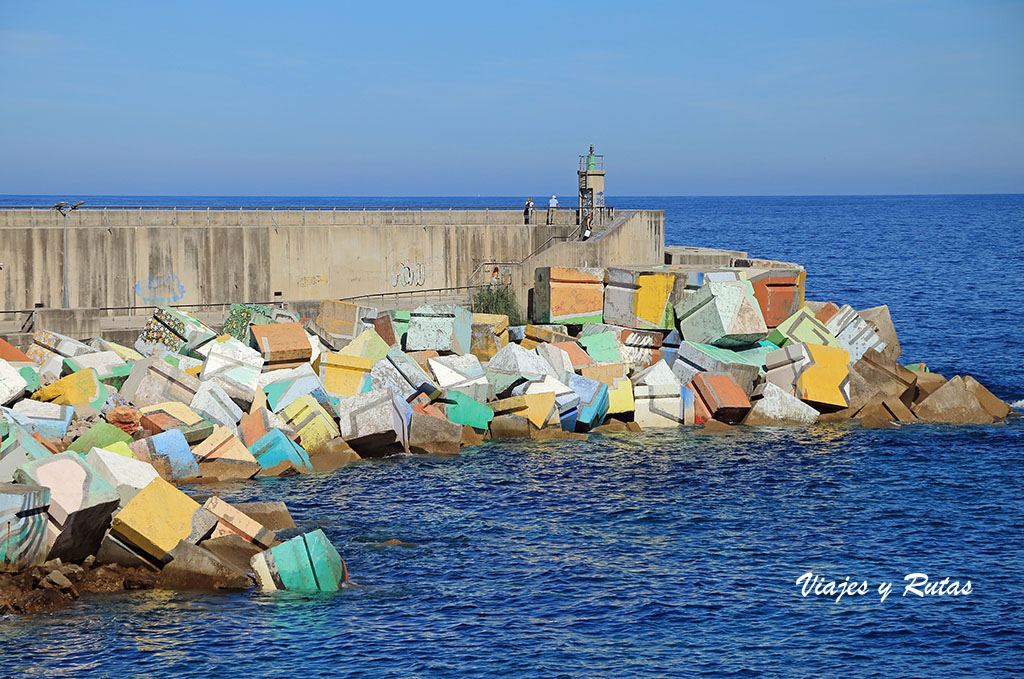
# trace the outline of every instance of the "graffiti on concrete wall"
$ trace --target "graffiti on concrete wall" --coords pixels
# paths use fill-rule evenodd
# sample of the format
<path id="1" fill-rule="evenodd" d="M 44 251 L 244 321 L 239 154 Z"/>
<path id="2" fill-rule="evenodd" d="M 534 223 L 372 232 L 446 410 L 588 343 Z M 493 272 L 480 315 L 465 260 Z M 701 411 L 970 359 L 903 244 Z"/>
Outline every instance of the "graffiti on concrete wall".
<path id="1" fill-rule="evenodd" d="M 299 279 L 297 283 L 300 287 L 311 287 L 321 283 L 328 283 L 328 276 L 326 273 L 316 274 L 317 275 L 306 276 Z"/>
<path id="2" fill-rule="evenodd" d="M 421 262 L 415 261 L 404 260 L 394 267 L 390 276 L 390 280 L 392 287 L 421 287 L 425 284 L 426 274 L 426 268 Z"/>
<path id="3" fill-rule="evenodd" d="M 177 275 L 173 273 L 165 276 L 158 276 L 150 275 L 148 280 L 137 281 L 134 286 L 134 292 L 145 305 L 165 305 L 177 302 L 185 296 L 185 288 Z"/>

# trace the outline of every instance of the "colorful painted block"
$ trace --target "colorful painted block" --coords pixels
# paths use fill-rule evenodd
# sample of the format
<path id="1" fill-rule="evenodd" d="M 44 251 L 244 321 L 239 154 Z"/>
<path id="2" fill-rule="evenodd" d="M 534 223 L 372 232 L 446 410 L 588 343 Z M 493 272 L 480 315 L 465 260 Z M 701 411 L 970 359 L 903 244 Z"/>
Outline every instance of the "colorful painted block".
<path id="1" fill-rule="evenodd" d="M 494 416 L 493 410 L 473 397 L 458 390 L 453 389 L 447 391 L 445 397 L 447 401 L 446 416 L 450 421 L 458 424 L 467 425 L 479 430 L 486 430 Z"/>
<path id="2" fill-rule="evenodd" d="M 849 305 L 844 305 L 826 324 L 826 328 L 836 337 L 844 349 L 848 350 L 851 364 L 856 363 L 864 354 L 867 350 L 872 349 L 884 354 L 886 345 L 873 326 L 864 319 Z"/>
<path id="3" fill-rule="evenodd" d="M 121 395 L 137 407 L 142 407 L 173 400 L 185 403 L 190 403 L 199 389 L 200 383 L 197 378 L 157 357 L 153 357 L 134 363 L 131 373 L 120 391 Z"/>
<path id="4" fill-rule="evenodd" d="M 109 397 L 109 390 L 101 383 L 95 370 L 90 368 L 64 377 L 32 394 L 31 398 L 35 400 L 56 403 L 60 405 L 72 405 L 87 404 L 98 410 Z"/>
<path id="5" fill-rule="evenodd" d="M 145 358 L 153 355 L 154 350 L 166 350 L 177 354 L 188 343 L 192 348 L 197 348 L 212 340 L 218 333 L 194 316 L 184 311 L 160 306 L 145 327 L 134 345 L 135 350 Z"/>
<path id="6" fill-rule="evenodd" d="M 24 396 L 28 383 L 16 368 L 4 360 L 0 359 L 0 405 L 4 405 Z"/>
<path id="7" fill-rule="evenodd" d="M 26 399 L 15 404 L 12 409 L 21 416 L 29 419 L 35 426 L 38 433 L 46 438 L 60 439 L 64 437 L 70 424 L 74 411 L 74 407 Z"/>
<path id="8" fill-rule="evenodd" d="M 388 347 L 401 344 L 401 339 L 395 328 L 393 320 L 389 312 L 382 312 L 373 320 L 373 328 L 377 334 Z"/>
<path id="9" fill-rule="evenodd" d="M 347 444 L 362 457 L 381 457 L 408 452 L 408 428 L 412 410 L 406 402 L 397 394 L 387 389 L 375 389 L 365 393 L 341 399 L 337 406 L 340 419 L 340 434 Z"/>
<path id="10" fill-rule="evenodd" d="M 551 392 L 543 392 L 511 397 L 493 402 L 491 406 L 495 415 L 490 424 L 491 435 L 495 438 L 543 438 L 562 431 L 559 411 L 556 404 L 556 395 Z"/>
<path id="11" fill-rule="evenodd" d="M 776 327 L 799 310 L 804 304 L 806 272 L 803 268 L 796 269 L 776 268 L 767 269 L 753 268 L 743 271 L 743 278 L 751 283 L 754 295 L 762 313 L 766 326 L 770 329 Z"/>
<path id="12" fill-rule="evenodd" d="M 630 378 L 635 386 L 671 385 L 674 388 L 681 386 L 680 380 L 666 362 L 662 360 L 647 368 L 635 374 Z"/>
<path id="13" fill-rule="evenodd" d="M 330 440 L 339 435 L 339 430 L 332 417 L 311 394 L 304 394 L 293 401 L 279 413 L 284 421 L 299 433 L 299 444 L 308 452 L 315 452 L 319 450 Z"/>
<path id="14" fill-rule="evenodd" d="M 200 375 L 202 381 L 211 380 L 219 384 L 230 394 L 238 393 L 248 400 L 253 399 L 264 364 L 263 356 L 258 352 L 233 339 L 223 342 L 215 342 L 211 344 Z"/>
<path id="15" fill-rule="evenodd" d="M 216 518 L 201 508 L 198 503 L 160 477 L 150 482 L 131 499 L 114 517 L 111 527 L 111 534 L 158 563 L 167 561 L 168 554 L 183 540 L 192 544 L 196 544 L 211 533 L 216 524 Z"/>
<path id="16" fill-rule="evenodd" d="M 534 288 L 534 298 L 535 320 L 539 323 L 564 323 L 581 324 L 587 322 L 601 322 L 603 318 L 604 300 L 604 269 L 579 267 L 541 267 L 535 269 Z"/>
<path id="17" fill-rule="evenodd" d="M 37 460 L 43 460 L 49 458 L 52 453 L 47 447 L 21 426 L 0 417 L 0 482 L 12 482 L 15 470 L 22 465 Z"/>
<path id="18" fill-rule="evenodd" d="M 874 328 L 881 340 L 885 342 L 885 349 L 881 352 L 884 357 L 893 361 L 898 360 L 903 352 L 887 305 L 882 305 L 859 311 L 859 315 Z"/>
<path id="19" fill-rule="evenodd" d="M 658 328 L 671 329 L 675 327 L 675 316 L 670 298 L 675 284 L 675 276 L 668 272 L 645 272 L 611 268 L 606 270 L 605 283 L 605 300 L 603 318 L 603 322 L 634 328 Z"/>
<path id="20" fill-rule="evenodd" d="M 65 561 L 79 561 L 96 552 L 110 523 L 111 515 L 118 505 L 119 497 L 115 489 L 76 453 L 66 452 L 23 464 L 14 471 L 14 483 L 47 487 L 50 491 L 50 502 L 47 527 L 49 550 L 47 559 L 59 558 Z"/>
<path id="21" fill-rule="evenodd" d="M 441 391 L 413 358 L 393 346 L 386 356 L 375 364 L 371 370 L 371 384 L 373 390 L 391 391 L 406 401 L 419 393 L 425 394 L 433 400 Z"/>
<path id="22" fill-rule="evenodd" d="M 488 397 L 489 385 L 478 358 L 472 354 L 468 354 L 461 356 L 440 356 L 428 359 L 428 363 L 438 386 L 443 389 L 456 389 L 474 398 L 481 403 L 485 403 Z"/>
<path id="23" fill-rule="evenodd" d="M 401 348 L 405 347 L 409 321 L 410 323 L 411 312 L 407 310 L 393 310 L 388 313 L 390 313 L 395 334 L 398 339 L 397 347 Z"/>
<path id="24" fill-rule="evenodd" d="M 752 391 L 754 382 L 760 373 L 767 350 L 751 353 L 743 353 L 711 345 L 692 342 L 683 342 L 678 348 L 677 357 L 672 366 L 672 370 L 682 384 L 689 384 L 696 374 L 703 372 L 730 372 L 746 393 Z"/>
<path id="25" fill-rule="evenodd" d="M 257 408 L 254 412 L 243 415 L 238 428 L 241 439 L 246 446 L 250 447 L 271 430 L 280 430 L 287 437 L 293 439 L 297 438 L 297 433 L 290 427 L 277 415 L 265 408 Z"/>
<path id="26" fill-rule="evenodd" d="M 535 325 L 531 324 L 524 327 L 524 338 L 532 340 L 538 343 L 549 343 L 575 341 L 575 338 L 566 332 L 542 325 Z"/>
<path id="27" fill-rule="evenodd" d="M 588 355 L 597 363 L 615 363 L 624 361 L 619 349 L 619 343 L 614 333 L 610 331 L 606 331 L 600 333 L 582 336 L 578 341 L 582 346 Z"/>
<path id="28" fill-rule="evenodd" d="M 631 381 L 625 377 L 615 379 L 612 385 L 608 389 L 608 397 L 609 401 L 608 414 L 623 414 L 632 413 L 635 409 L 635 402 L 633 386 Z"/>
<path id="29" fill-rule="evenodd" d="M 371 371 L 375 362 L 369 358 L 347 355 L 340 353 L 328 353 L 322 357 L 321 362 L 324 386 L 329 394 L 346 397 L 367 391 L 371 388 Z"/>
<path id="30" fill-rule="evenodd" d="M 252 557 L 250 564 L 259 587 L 264 590 L 285 590 L 309 592 L 326 591 L 337 591 L 349 579 L 345 563 L 322 531 L 318 530 L 296 537 Z"/>
<path id="31" fill-rule="evenodd" d="M 315 325 L 327 333 L 339 338 L 343 341 L 333 347 L 338 350 L 353 340 L 361 333 L 367 329 L 373 327 L 373 322 L 378 316 L 377 309 L 347 302 L 332 300 L 321 300 Z"/>
<path id="32" fill-rule="evenodd" d="M 12 363 L 23 363 L 32 362 L 32 359 L 26 354 L 12 345 L 0 336 L 0 359 Z"/>
<path id="33" fill-rule="evenodd" d="M 554 374 L 561 375 L 565 372 L 575 372 L 575 367 L 569 354 L 563 349 L 553 344 L 544 343 L 535 348 L 536 353 L 547 362 Z"/>
<path id="34" fill-rule="evenodd" d="M 238 509 L 215 495 L 207 499 L 203 506 L 208 511 L 220 520 L 211 537 L 215 538 L 230 534 L 237 535 L 247 542 L 264 549 L 270 548 L 276 541 L 274 532 Z"/>
<path id="35" fill-rule="evenodd" d="M 297 473 L 313 473 L 313 467 L 305 450 L 289 438 L 280 429 L 272 429 L 248 447 L 250 451 L 262 468 L 258 475 L 265 476 L 279 476 Z"/>
<path id="36" fill-rule="evenodd" d="M 850 376 L 848 364 L 848 353 L 843 349 L 808 343 L 795 343 L 768 354 L 766 379 L 783 389 L 820 410 L 838 410 L 850 406 Z"/>
<path id="37" fill-rule="evenodd" d="M 264 365 L 266 370 L 297 367 L 310 362 L 312 358 L 312 349 L 307 336 L 300 323 L 279 323 L 255 325 L 249 326 L 252 337 L 251 342 L 260 352 L 264 360 Z"/>
<path id="38" fill-rule="evenodd" d="M 189 445 L 193 445 L 202 441 L 212 433 L 215 425 L 201 417 L 186 404 L 176 401 L 170 401 L 163 403 L 140 408 L 140 427 L 154 434 L 158 434 L 175 429 L 181 431 Z"/>
<path id="39" fill-rule="evenodd" d="M 433 350 L 443 353 L 465 354 L 470 352 L 472 332 L 472 314 L 463 308 L 453 305 L 422 305 L 411 313 L 405 347 L 407 351 Z"/>
<path id="40" fill-rule="evenodd" d="M 510 343 L 497 352 L 488 363 L 487 368 L 488 373 L 500 373 L 517 376 L 526 379 L 538 378 L 544 375 L 554 375 L 551 366 L 534 350 L 528 350 L 517 344 Z"/>
<path id="41" fill-rule="evenodd" d="M 90 347 L 83 343 L 60 334 L 43 330 L 35 333 L 31 345 L 25 354 L 32 361 L 41 365 L 47 360 L 56 357 L 62 359 L 87 354 L 93 351 Z"/>
<path id="42" fill-rule="evenodd" d="M 577 417 L 577 428 L 589 429 L 601 425 L 604 421 L 609 409 L 609 397 L 607 385 L 592 379 L 573 373 L 566 373 L 565 377 L 567 386 L 573 390 L 579 397 L 579 413 Z"/>
<path id="43" fill-rule="evenodd" d="M 579 415 L 580 395 L 566 384 L 548 375 L 525 382 L 514 387 L 511 392 L 512 397 L 541 393 L 555 393 L 555 405 L 558 411 L 561 428 L 565 431 L 575 431 L 577 419 Z"/>
<path id="44" fill-rule="evenodd" d="M 725 347 L 745 346 L 763 340 L 768 331 L 761 310 L 754 296 L 751 284 L 745 281 L 729 282 L 709 282 L 694 294 L 678 304 L 676 309 L 681 335 L 688 341 Z"/>
<path id="45" fill-rule="evenodd" d="M 808 308 L 804 307 L 783 322 L 768 334 L 767 340 L 781 348 L 793 343 L 809 343 L 842 349 L 842 345 L 814 315 Z"/>
<path id="46" fill-rule="evenodd" d="M 642 384 L 633 386 L 634 402 L 634 421 L 644 429 L 657 428 L 670 428 L 693 423 L 685 421 L 682 394 L 688 392 L 692 394 L 686 387 L 681 387 L 677 384 L 656 384 L 646 385 Z"/>
<path id="47" fill-rule="evenodd" d="M 104 421 L 99 421 L 91 427 L 68 446 L 67 450 L 85 455 L 94 447 L 102 448 L 118 442 L 127 443 L 132 442 L 132 437 L 116 426 Z"/>
<path id="48" fill-rule="evenodd" d="M 64 371 L 68 374 L 91 368 L 95 370 L 98 377 L 101 381 L 111 378 L 127 376 L 128 364 L 116 353 L 112 351 L 101 351 L 70 357 L 64 359 Z"/>
<path id="49" fill-rule="evenodd" d="M 373 362 L 380 360 L 386 356 L 392 345 L 386 342 L 373 327 L 361 333 L 345 347 L 340 349 L 338 353 L 348 356 L 365 358 Z"/>
<path id="50" fill-rule="evenodd" d="M 201 472 L 192 453 L 183 433 L 177 429 L 172 429 L 151 437 L 130 443 L 129 446 L 137 459 L 150 463 L 155 468 L 162 478 L 168 481 L 178 481 L 202 476 Z"/>
<path id="51" fill-rule="evenodd" d="M 772 382 L 765 382 L 757 386 L 751 398 L 751 409 L 742 422 L 747 425 L 808 424 L 813 423 L 819 416 L 819 412 Z"/>
<path id="52" fill-rule="evenodd" d="M 205 420 L 214 424 L 233 428 L 240 422 L 243 412 L 220 385 L 212 381 L 202 382 L 189 405 L 190 409 Z"/>
<path id="53" fill-rule="evenodd" d="M 248 342 L 250 335 L 249 324 L 265 324 L 271 320 L 271 307 L 265 305 L 247 304 L 232 304 L 228 316 L 223 327 L 223 332 L 242 342 Z"/>
<path id="54" fill-rule="evenodd" d="M 698 411 L 703 410 L 710 417 L 726 423 L 740 423 L 752 406 L 745 392 L 736 381 L 732 374 L 727 372 L 701 372 L 696 375 L 689 386 L 693 389 L 699 401 L 697 405 Z"/>
<path id="55" fill-rule="evenodd" d="M 268 405 L 274 412 L 279 413 L 300 397 L 306 395 L 313 395 L 314 399 L 329 410 L 331 406 L 327 393 L 321 381 L 310 365 L 305 363 L 295 368 L 274 370 L 261 376 L 258 383 L 266 395 Z"/>
<path id="56" fill-rule="evenodd" d="M 107 450 L 100 448 L 92 448 L 85 457 L 86 462 L 105 480 L 115 489 L 119 496 L 119 506 L 123 507 L 137 494 L 159 475 L 156 470 L 151 464 Z"/>
<path id="57" fill-rule="evenodd" d="M 503 347 L 509 343 L 508 329 L 508 316 L 502 315 L 473 313 L 472 318 L 472 327 L 470 353 L 476 356 L 481 361 L 488 361 Z"/>
<path id="58" fill-rule="evenodd" d="M 570 342 L 560 342 L 550 345 L 565 352 L 568 356 L 574 370 L 579 371 L 586 367 L 592 366 L 596 365 L 596 361 L 585 351 L 578 341 L 575 340 Z"/>
<path id="59" fill-rule="evenodd" d="M 87 344 L 94 350 L 100 352 L 110 351 L 113 352 L 126 362 L 130 363 L 141 360 L 145 357 L 132 348 L 101 338 L 95 338 Z"/>
<path id="60" fill-rule="evenodd" d="M 584 377 L 598 381 L 612 388 L 617 381 L 627 376 L 628 371 L 626 363 L 606 363 L 601 365 L 586 366 L 579 369 L 578 373 Z"/>
<path id="61" fill-rule="evenodd" d="M 30 567 L 39 565 L 46 561 L 49 548 L 47 536 L 47 514 L 50 503 L 50 490 L 43 486 L 0 483 L 0 570 L 9 571 L 21 571 Z"/>
<path id="62" fill-rule="evenodd" d="M 256 475 L 261 469 L 260 464 L 243 443 L 233 434 L 232 429 L 220 425 L 209 437 L 191 450 L 197 461 L 202 477 L 208 480 L 214 479 L 225 480 L 248 479 Z"/>

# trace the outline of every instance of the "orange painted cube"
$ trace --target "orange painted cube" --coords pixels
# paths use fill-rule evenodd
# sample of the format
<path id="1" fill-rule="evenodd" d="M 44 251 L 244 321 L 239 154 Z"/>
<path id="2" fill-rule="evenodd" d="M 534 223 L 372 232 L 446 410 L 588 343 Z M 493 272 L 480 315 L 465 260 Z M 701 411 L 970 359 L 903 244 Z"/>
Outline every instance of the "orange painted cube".
<path id="1" fill-rule="evenodd" d="M 296 367 L 311 360 L 312 350 L 308 337 L 300 324 L 292 322 L 250 326 L 253 342 L 263 356 L 266 368 L 270 370 Z"/>
<path id="2" fill-rule="evenodd" d="M 730 372 L 703 372 L 698 374 L 692 379 L 691 386 L 696 395 L 695 407 L 698 414 L 702 416 L 705 414 L 717 420 L 728 423 L 736 423 L 741 421 L 751 407 L 748 397 Z"/>

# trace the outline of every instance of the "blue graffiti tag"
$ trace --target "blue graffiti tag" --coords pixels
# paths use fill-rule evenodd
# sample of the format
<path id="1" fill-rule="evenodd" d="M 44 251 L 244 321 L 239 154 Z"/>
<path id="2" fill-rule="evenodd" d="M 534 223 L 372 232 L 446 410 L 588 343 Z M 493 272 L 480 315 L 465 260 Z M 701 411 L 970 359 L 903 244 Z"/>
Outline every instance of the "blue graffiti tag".
<path id="1" fill-rule="evenodd" d="M 176 274 L 172 274 L 164 276 L 156 276 L 150 275 L 148 281 L 137 281 L 134 286 L 134 293 L 141 298 L 145 305 L 167 305 L 181 300 L 185 294 L 185 288 Z"/>

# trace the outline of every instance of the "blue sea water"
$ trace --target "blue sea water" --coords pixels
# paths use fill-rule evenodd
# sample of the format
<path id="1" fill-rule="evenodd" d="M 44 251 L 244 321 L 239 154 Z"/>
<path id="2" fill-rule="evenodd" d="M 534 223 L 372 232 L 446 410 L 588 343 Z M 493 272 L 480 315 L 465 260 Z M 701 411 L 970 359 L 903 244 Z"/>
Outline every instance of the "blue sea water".
<path id="1" fill-rule="evenodd" d="M 1002 427 L 913 426 L 894 430 L 862 430 L 852 424 L 825 424 L 804 428 L 742 428 L 717 436 L 686 430 L 592 437 L 588 442 L 490 442 L 453 459 L 405 458 L 358 463 L 332 473 L 231 485 L 222 492 L 227 500 L 285 500 L 303 528 L 322 527 L 343 554 L 356 585 L 334 595 L 145 592 L 87 596 L 68 609 L 45 615 L 0 620 L 3 675 L 40 677 L 121 676 L 584 677 L 604 676 L 1017 677 L 1024 666 L 1024 481 L 1024 426 L 1019 418 Z M 924 361 L 943 375 L 972 374 L 1009 402 L 1024 400 L 1024 279 L 1017 259 L 1024 250 L 1024 195 L 753 198 L 624 197 L 609 203 L 666 210 L 667 243 L 748 250 L 753 255 L 800 262 L 808 268 L 807 297 L 864 307 L 889 303 L 907 361 Z M 519 198 L 265 198 L 263 205 L 518 205 Z M 803 596 L 795 580 L 805 572 L 870 584 L 868 594 L 842 597 Z M 972 584 L 967 596 L 904 596 L 904 575 L 919 572 Z M 92 197 L 89 203 L 253 205 L 257 199 Z M 46 204 L 47 198 L 4 197 L 0 204 Z M 883 581 L 894 585 L 883 603 L 877 589 Z M 403 546 L 379 546 L 398 538 Z"/>

